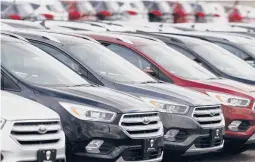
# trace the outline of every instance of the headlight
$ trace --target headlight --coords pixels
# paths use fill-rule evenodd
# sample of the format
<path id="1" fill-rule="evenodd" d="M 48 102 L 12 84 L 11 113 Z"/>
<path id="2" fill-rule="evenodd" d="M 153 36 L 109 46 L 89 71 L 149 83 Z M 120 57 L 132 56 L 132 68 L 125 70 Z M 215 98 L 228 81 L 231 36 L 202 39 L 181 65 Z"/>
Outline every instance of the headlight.
<path id="1" fill-rule="evenodd" d="M 250 101 L 249 99 L 244 98 L 236 96 L 230 95 L 219 93 L 210 92 L 206 92 L 207 94 L 211 96 L 222 104 L 225 105 L 232 106 L 247 107 L 249 105 Z"/>
<path id="2" fill-rule="evenodd" d="M 1 118 L 0 119 L 0 128 L 1 130 L 4 126 L 6 122 L 6 120 Z"/>
<path id="3" fill-rule="evenodd" d="M 186 114 L 188 112 L 189 108 L 187 105 L 183 105 L 168 101 L 164 100 L 154 99 L 152 98 L 140 97 L 142 100 L 146 102 L 151 104 L 157 108 L 158 108 L 159 111 L 164 112 L 171 113 L 182 114 Z"/>
<path id="4" fill-rule="evenodd" d="M 75 104 L 62 102 L 59 102 L 67 111 L 77 118 L 83 120 L 97 121 L 106 122 L 112 122 L 116 116 L 116 113 L 108 111 L 93 107 L 89 106 Z"/>

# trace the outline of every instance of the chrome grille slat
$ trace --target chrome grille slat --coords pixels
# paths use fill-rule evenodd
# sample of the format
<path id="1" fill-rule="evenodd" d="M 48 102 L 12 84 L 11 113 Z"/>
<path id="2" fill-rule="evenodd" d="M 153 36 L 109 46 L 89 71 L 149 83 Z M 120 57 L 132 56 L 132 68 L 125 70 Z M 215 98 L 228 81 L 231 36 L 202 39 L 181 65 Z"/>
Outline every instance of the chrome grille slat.
<path id="1" fill-rule="evenodd" d="M 29 147 L 44 146 L 55 144 L 62 138 L 62 133 L 61 125 L 60 121 L 55 121 L 57 120 L 51 121 L 46 120 L 44 121 L 36 121 L 32 120 L 30 121 L 15 121 L 15 123 L 14 123 L 11 131 L 11 135 L 21 146 L 29 148 Z M 42 126 L 46 128 L 46 132 L 40 132 L 38 128 Z"/>
<path id="2" fill-rule="evenodd" d="M 197 118 L 196 116 L 195 120 L 196 118 L 196 121 L 200 122 L 204 122 L 217 121 L 221 121 L 222 119 L 223 118 L 219 115 L 220 116 L 212 117 L 203 117 Z"/>
<path id="3" fill-rule="evenodd" d="M 30 132 L 37 131 L 38 129 L 38 125 L 30 125 L 32 126 L 26 125 L 22 126 L 16 125 L 18 126 L 13 127 L 12 131 L 17 132 Z M 47 125 L 47 129 L 50 131 L 59 130 L 61 129 L 61 126 L 58 124 L 55 124 L 51 125 Z"/>
<path id="4" fill-rule="evenodd" d="M 119 125 L 123 130 L 130 138 L 134 138 L 138 139 L 143 138 L 147 138 L 158 137 L 163 135 L 163 126 L 161 121 L 160 120 L 159 113 L 151 112 L 153 113 L 134 113 L 126 114 L 122 115 Z M 148 120 L 149 121 L 148 123 L 144 122 L 144 120 Z"/>
<path id="5" fill-rule="evenodd" d="M 215 127 L 219 126 L 224 119 L 222 112 L 221 107 L 220 105 L 216 105 L 212 106 L 207 106 L 195 107 L 193 111 L 192 117 L 203 127 Z"/>

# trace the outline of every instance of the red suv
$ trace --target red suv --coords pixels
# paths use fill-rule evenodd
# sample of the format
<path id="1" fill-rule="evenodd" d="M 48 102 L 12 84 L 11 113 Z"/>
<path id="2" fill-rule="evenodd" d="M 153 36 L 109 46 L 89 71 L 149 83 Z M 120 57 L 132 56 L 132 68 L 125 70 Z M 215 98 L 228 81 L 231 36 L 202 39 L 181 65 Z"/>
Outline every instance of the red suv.
<path id="1" fill-rule="evenodd" d="M 136 66 L 157 78 L 164 81 L 173 83 L 177 85 L 193 89 L 209 95 L 222 104 L 223 111 L 226 123 L 225 132 L 225 150 L 234 153 L 239 153 L 245 150 L 249 144 L 255 144 L 255 87 L 230 80 L 219 78 L 206 69 L 187 57 L 172 49 L 162 42 L 162 43 L 153 38 L 149 38 L 144 36 L 131 36 L 116 34 L 104 34 L 88 33 L 87 35 L 95 39 L 100 42 L 105 46 L 110 49 Z M 204 121 L 206 121 L 207 116 L 204 116 Z"/>

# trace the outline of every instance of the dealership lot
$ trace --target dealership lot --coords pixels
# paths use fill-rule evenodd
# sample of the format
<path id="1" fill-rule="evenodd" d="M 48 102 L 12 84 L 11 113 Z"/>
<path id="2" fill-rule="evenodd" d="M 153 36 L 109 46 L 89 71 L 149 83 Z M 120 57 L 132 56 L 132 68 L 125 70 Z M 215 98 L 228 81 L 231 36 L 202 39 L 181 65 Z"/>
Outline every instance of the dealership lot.
<path id="1" fill-rule="evenodd" d="M 104 0 L 100 1 L 90 0 L 1 0 L 0 36 L 1 40 L 1 97 L 0 130 L 1 142 L 0 161 L 7 162 L 161 162 L 255 162 L 255 8 L 243 5 L 235 0 L 231 6 L 215 2 L 168 0 L 149 1 L 141 0 Z"/>

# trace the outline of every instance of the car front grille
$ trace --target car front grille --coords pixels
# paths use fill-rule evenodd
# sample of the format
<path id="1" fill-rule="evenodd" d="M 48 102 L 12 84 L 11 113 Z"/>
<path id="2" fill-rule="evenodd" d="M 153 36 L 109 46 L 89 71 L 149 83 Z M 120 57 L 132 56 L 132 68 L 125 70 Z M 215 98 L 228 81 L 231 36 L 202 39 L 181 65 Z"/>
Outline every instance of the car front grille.
<path id="1" fill-rule="evenodd" d="M 155 112 L 151 112 L 153 113 L 135 113 L 125 114 L 122 116 L 119 124 L 122 129 L 123 127 L 123 131 L 131 138 L 136 139 L 142 139 L 146 138 L 157 137 L 163 135 L 163 126 L 161 121 L 160 120 L 159 113 Z"/>
<path id="2" fill-rule="evenodd" d="M 137 148 L 131 148 L 127 149 L 123 152 L 122 156 L 125 161 L 136 161 L 147 160 L 159 158 L 162 154 L 163 147 L 158 149 L 159 150 L 148 153 L 145 156 L 144 153 L 142 151 L 144 150 L 139 147 Z"/>
<path id="3" fill-rule="evenodd" d="M 62 133 L 61 125 L 60 121 L 16 121 L 13 126 L 11 131 L 11 135 L 18 143 L 24 147 L 49 146 L 59 142 L 59 141 L 62 137 Z"/>
<path id="4" fill-rule="evenodd" d="M 217 127 L 224 119 L 221 108 L 222 107 L 218 105 L 216 106 L 211 106 L 195 107 L 193 112 L 192 117 L 203 127 L 209 128 L 213 127 Z"/>
<path id="5" fill-rule="evenodd" d="M 207 136 L 209 137 L 200 137 L 196 139 L 194 143 L 196 148 L 207 148 L 219 146 L 223 143 L 223 139 L 219 139 L 212 142 L 211 137 Z"/>

